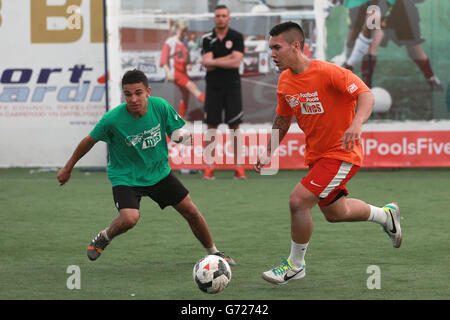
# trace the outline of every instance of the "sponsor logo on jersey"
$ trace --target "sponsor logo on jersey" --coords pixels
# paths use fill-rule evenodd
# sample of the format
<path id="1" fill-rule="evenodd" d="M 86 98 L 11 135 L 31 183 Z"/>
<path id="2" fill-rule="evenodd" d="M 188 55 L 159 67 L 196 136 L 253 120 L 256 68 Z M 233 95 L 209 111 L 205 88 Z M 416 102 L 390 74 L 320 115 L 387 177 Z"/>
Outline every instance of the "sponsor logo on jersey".
<path id="1" fill-rule="evenodd" d="M 151 129 L 138 134 L 129 136 L 126 138 L 126 142 L 127 146 L 131 147 L 140 144 L 142 141 L 142 145 L 141 149 L 146 149 L 151 147 L 155 147 L 161 140 L 161 135 L 160 124 L 158 124 L 158 125 Z"/>
<path id="2" fill-rule="evenodd" d="M 324 109 L 322 104 L 319 100 L 319 96 L 317 91 L 313 92 L 300 93 L 292 95 L 285 95 L 285 98 L 290 107 L 293 108 L 300 106 L 300 110 L 302 114 L 319 114 L 324 113 Z"/>
<path id="3" fill-rule="evenodd" d="M 301 113 L 304 114 L 319 114 L 324 113 L 324 110 L 322 105 L 320 101 L 316 102 L 302 102 L 301 105 Z"/>
<path id="4" fill-rule="evenodd" d="M 349 85 L 347 89 L 350 94 L 354 93 L 357 89 L 358 91 L 358 86 L 354 83 L 353 83 Z"/>
<path id="5" fill-rule="evenodd" d="M 293 95 L 286 95 L 285 98 L 287 102 L 290 106 L 292 108 L 294 108 L 299 105 L 300 102 L 299 95 L 297 94 Z"/>

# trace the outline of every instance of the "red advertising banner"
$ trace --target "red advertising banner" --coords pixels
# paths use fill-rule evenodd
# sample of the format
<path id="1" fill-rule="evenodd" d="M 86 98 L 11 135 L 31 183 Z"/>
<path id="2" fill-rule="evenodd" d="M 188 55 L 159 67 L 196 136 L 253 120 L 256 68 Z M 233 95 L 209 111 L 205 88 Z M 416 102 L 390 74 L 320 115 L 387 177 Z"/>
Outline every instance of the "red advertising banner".
<path id="1" fill-rule="evenodd" d="M 450 167 L 450 130 L 441 130 L 437 131 L 380 131 L 364 132 L 362 142 L 365 153 L 363 167 L 369 168 L 386 167 Z M 258 153 L 265 152 L 265 147 L 269 139 L 269 134 L 265 131 L 251 131 L 243 132 L 241 157 L 235 159 L 232 152 L 233 146 L 229 134 L 223 133 L 216 136 L 216 148 L 214 154 L 211 147 L 204 147 L 204 135 L 198 133 L 194 135 L 193 146 L 185 146 L 169 141 L 169 156 L 171 167 L 175 169 L 204 169 L 207 161 L 214 161 L 215 169 L 234 169 L 236 161 L 246 168 L 251 168 L 256 161 Z M 306 168 L 304 164 L 305 138 L 303 133 L 288 133 L 279 147 L 277 152 L 278 158 L 272 161 L 273 168 L 284 169 L 299 169 Z"/>
<path id="2" fill-rule="evenodd" d="M 368 132 L 362 135 L 364 139 L 363 143 L 365 155 L 363 167 L 446 167 L 450 166 L 450 131 L 406 131 L 384 132 Z"/>

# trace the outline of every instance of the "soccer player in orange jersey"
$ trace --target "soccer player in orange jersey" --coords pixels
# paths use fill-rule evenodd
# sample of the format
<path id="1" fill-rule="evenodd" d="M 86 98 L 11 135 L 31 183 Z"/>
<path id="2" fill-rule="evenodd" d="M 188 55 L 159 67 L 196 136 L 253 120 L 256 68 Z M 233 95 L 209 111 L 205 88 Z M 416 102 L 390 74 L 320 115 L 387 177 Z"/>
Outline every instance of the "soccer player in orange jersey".
<path id="1" fill-rule="evenodd" d="M 304 35 L 302 28 L 294 22 L 285 22 L 271 28 L 269 44 L 272 59 L 282 72 L 278 81 L 276 117 L 272 129 L 278 131 L 279 143 L 288 131 L 293 115 L 304 133 L 306 142 L 305 155 L 305 164 L 311 168 L 309 172 L 292 191 L 289 202 L 291 217 L 291 251 L 288 259 L 283 259 L 280 265 L 262 274 L 263 279 L 276 284 L 284 284 L 291 280 L 304 278 L 306 265 L 304 258 L 313 229 L 313 222 L 310 209 L 318 204 L 327 221 L 331 222 L 354 221 L 372 221 L 381 225 L 391 238 L 394 247 L 399 247 L 402 239 L 399 207 L 395 202 L 378 208 L 357 199 L 347 198 L 348 192 L 345 185 L 356 173 L 362 164 L 363 156 L 362 146 L 360 142 L 363 124 L 367 121 L 372 111 L 374 100 L 372 93 L 362 80 L 350 71 L 330 63 L 307 58 L 303 53 Z M 254 167 L 258 173 L 269 162 L 272 151 L 270 142 L 267 147 L 268 157 L 260 157 Z"/>

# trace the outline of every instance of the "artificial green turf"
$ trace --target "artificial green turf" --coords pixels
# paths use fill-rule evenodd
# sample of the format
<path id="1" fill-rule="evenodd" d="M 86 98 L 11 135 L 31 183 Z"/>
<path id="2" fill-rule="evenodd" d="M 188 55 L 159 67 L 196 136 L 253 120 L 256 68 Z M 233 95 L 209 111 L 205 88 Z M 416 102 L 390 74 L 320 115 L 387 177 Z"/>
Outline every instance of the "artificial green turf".
<path id="1" fill-rule="evenodd" d="M 450 198 L 448 188 L 450 169 L 404 169 L 396 171 L 360 171 L 348 185 L 352 196 L 380 206 L 392 201 L 399 201 L 402 214 L 403 245 L 398 249 L 392 248 L 391 242 L 378 225 L 369 222 L 347 223 L 328 223 L 317 208 L 312 209 L 315 228 L 306 256 L 307 277 L 284 286 L 274 286 L 261 279 L 260 273 L 279 263 L 279 257 L 287 257 L 290 249 L 290 220 L 288 206 L 289 193 L 306 171 L 283 171 L 273 176 L 260 176 L 250 171 L 248 181 L 233 181 L 231 171 L 217 171 L 215 181 L 203 181 L 200 175 L 178 175 L 190 191 L 192 198 L 207 220 L 217 247 L 233 257 L 239 264 L 233 268 L 232 281 L 227 289 L 218 295 L 208 295 L 197 289 L 192 279 L 192 269 L 195 263 L 205 252 L 182 217 L 170 207 L 162 211 L 148 198 L 141 201 L 141 219 L 135 228 L 116 238 L 97 261 L 91 263 L 86 256 L 86 247 L 99 230 L 107 226 L 117 213 L 113 205 L 111 189 L 105 173 L 100 172 L 88 174 L 75 170 L 69 183 L 59 188 L 55 172 L 29 174 L 29 169 L 0 169 L 0 274 L 0 299 L 273 299 L 448 299 L 450 295 L 448 284 L 450 259 L 448 234 Z M 79 266 L 81 273 L 81 289 L 68 289 L 66 283 L 71 274 L 65 272 L 70 265 Z M 367 267 L 377 265 L 381 271 L 381 289 L 367 289 L 368 276 Z"/>

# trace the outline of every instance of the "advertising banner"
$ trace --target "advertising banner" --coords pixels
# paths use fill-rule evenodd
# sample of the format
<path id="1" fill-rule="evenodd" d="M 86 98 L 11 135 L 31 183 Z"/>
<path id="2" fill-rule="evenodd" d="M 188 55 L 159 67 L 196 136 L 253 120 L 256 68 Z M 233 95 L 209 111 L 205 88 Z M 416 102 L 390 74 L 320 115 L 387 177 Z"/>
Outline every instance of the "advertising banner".
<path id="1" fill-rule="evenodd" d="M 380 131 L 364 132 L 362 142 L 364 154 L 363 168 L 390 167 L 450 167 L 450 131 L 439 131 Z M 169 155 L 172 169 L 204 169 L 208 160 L 211 156 L 206 148 L 201 148 L 206 138 L 200 133 L 195 136 L 192 148 L 169 142 Z M 304 133 L 294 132 L 286 135 L 278 149 L 275 158 L 276 163 L 268 164 L 274 169 L 303 169 L 307 168 L 304 163 L 305 145 Z M 246 168 L 251 168 L 256 163 L 257 155 L 264 151 L 269 138 L 266 130 L 243 130 L 242 147 L 242 156 L 239 163 Z M 218 138 L 215 153 L 212 158 L 216 169 L 234 169 L 236 160 L 233 155 L 233 145 L 229 134 L 223 132 Z"/>
<path id="2" fill-rule="evenodd" d="M 266 1 L 264 5 L 251 1 L 226 1 L 231 13 L 230 26 L 244 35 L 244 58 L 239 69 L 243 104 L 243 124 L 263 127 L 272 123 L 275 114 L 277 85 L 280 72 L 271 59 L 268 45 L 269 31 L 275 24 L 286 21 L 296 21 L 303 27 L 305 34 L 304 54 L 310 58 L 324 60 L 349 68 L 370 85 L 375 96 L 375 108 L 368 122 L 373 129 L 364 133 L 365 167 L 412 166 L 449 166 L 448 146 L 450 130 L 449 62 L 447 53 L 450 41 L 447 35 L 450 27 L 445 17 L 450 8 L 450 1 L 398 0 L 386 10 L 386 18 L 378 32 L 379 46 L 371 46 L 369 52 L 359 59 L 350 59 L 359 35 L 360 18 L 367 10 L 365 6 L 349 7 L 345 1 L 290 0 L 286 1 Z M 63 166 L 79 141 L 86 136 L 106 111 L 106 86 L 103 0 L 0 0 L 0 34 L 3 50 L 0 58 L 0 167 Z M 185 120 L 192 122 L 204 120 L 204 105 L 201 100 L 181 90 L 162 59 L 163 47 L 176 37 L 180 38 L 173 54 L 181 47 L 189 54 L 187 75 L 201 94 L 205 92 L 205 69 L 202 65 L 202 38 L 214 28 L 213 14 L 215 1 L 161 1 L 107 0 L 109 99 L 109 107 L 113 108 L 122 102 L 120 78 L 127 69 L 138 68 L 147 73 L 153 95 L 164 98 L 178 111 L 185 107 Z M 304 143 L 302 133 L 289 132 L 280 148 L 280 168 L 303 168 Z M 99 142 L 77 165 L 103 167 L 107 164 L 107 145 Z M 439 130 L 416 130 L 414 126 L 401 131 L 395 128 L 407 121 L 428 122 L 441 121 Z M 171 143 L 171 159 L 174 169 L 182 167 L 172 157 L 181 146 Z M 262 145 L 260 141 L 249 140 L 251 135 L 246 140 L 249 152 Z M 218 165 L 227 168 L 233 167 L 225 162 Z M 201 162 L 190 164 L 195 167 L 205 165 Z M 178 26 L 185 32 L 180 34 Z"/>
<path id="3" fill-rule="evenodd" d="M 0 57 L 0 167 L 17 166 L 63 166 L 80 140 L 85 137 L 105 112 L 105 78 L 103 30 L 103 9 L 102 0 L 83 1 L 79 0 L 56 1 L 38 0 L 22 0 L 18 1 L 2 1 L 0 30 L 3 52 Z M 84 158 L 80 161 L 80 165 L 91 165 L 102 166 L 106 165 L 106 145 L 98 145 Z"/>

